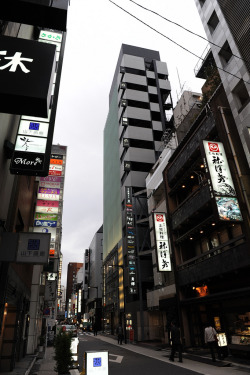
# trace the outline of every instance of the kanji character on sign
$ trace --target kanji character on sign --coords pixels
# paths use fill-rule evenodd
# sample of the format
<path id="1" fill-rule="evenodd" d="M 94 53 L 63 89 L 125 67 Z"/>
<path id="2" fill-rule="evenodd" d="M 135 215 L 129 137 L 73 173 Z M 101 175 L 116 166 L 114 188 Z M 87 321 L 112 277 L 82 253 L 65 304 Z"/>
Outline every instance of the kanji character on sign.
<path id="1" fill-rule="evenodd" d="M 6 65 L 0 66 L 0 70 L 3 70 L 9 67 L 10 67 L 9 72 L 16 72 L 17 66 L 20 66 L 21 70 L 25 73 L 29 73 L 30 71 L 30 70 L 26 68 L 22 61 L 32 62 L 33 60 L 34 59 L 27 58 L 23 58 L 21 57 L 22 53 L 21 52 L 17 52 L 13 55 L 15 56 L 8 57 L 4 57 L 5 60 L 11 60 Z M 0 51 L 0 55 L 6 55 L 7 53 L 7 51 Z"/>

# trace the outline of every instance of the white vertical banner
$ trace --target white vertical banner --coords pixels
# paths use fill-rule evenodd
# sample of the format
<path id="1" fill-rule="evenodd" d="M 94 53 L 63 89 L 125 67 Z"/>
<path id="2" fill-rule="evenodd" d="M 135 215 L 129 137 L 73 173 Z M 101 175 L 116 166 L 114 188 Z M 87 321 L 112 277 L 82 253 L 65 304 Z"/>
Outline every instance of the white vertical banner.
<path id="1" fill-rule="evenodd" d="M 207 162 L 212 182 L 213 191 L 216 196 L 236 196 L 236 193 L 233 182 L 226 155 L 223 144 L 220 142 L 203 141 Z"/>
<path id="2" fill-rule="evenodd" d="M 156 248 L 158 264 L 158 270 L 163 272 L 167 271 L 171 271 L 171 262 L 170 258 L 169 241 L 168 234 L 167 230 L 166 217 L 165 213 L 154 213 L 154 226 L 155 230 Z"/>

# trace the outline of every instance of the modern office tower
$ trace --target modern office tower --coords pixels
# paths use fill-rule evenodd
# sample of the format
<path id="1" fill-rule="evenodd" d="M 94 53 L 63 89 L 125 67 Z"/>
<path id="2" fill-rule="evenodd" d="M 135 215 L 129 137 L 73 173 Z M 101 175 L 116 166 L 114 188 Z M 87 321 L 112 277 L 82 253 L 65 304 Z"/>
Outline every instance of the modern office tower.
<path id="1" fill-rule="evenodd" d="M 195 0 L 207 37 L 210 42 L 210 46 L 215 62 L 219 69 L 219 73 L 229 102 L 229 105 L 233 114 L 240 137 L 249 164 L 250 166 L 250 136 L 249 132 L 250 114 L 250 101 L 249 97 L 250 91 L 250 25 L 249 21 L 250 7 L 250 2 L 247 0 Z"/>
<path id="2" fill-rule="evenodd" d="M 153 284 L 153 273 L 152 268 L 147 206 L 147 199 L 145 178 L 160 155 L 163 134 L 172 133 L 172 121 L 168 121 L 164 110 L 170 110 L 172 105 L 167 65 L 160 60 L 159 52 L 151 50 L 123 44 L 119 56 L 111 88 L 109 102 L 109 111 L 104 131 L 104 219 L 103 228 L 104 244 L 103 248 L 104 260 L 104 282 L 105 328 L 114 331 L 119 322 L 123 322 L 127 335 L 129 330 L 133 330 L 136 340 L 144 339 L 144 328 L 147 324 L 145 311 L 146 305 L 146 292 Z"/>

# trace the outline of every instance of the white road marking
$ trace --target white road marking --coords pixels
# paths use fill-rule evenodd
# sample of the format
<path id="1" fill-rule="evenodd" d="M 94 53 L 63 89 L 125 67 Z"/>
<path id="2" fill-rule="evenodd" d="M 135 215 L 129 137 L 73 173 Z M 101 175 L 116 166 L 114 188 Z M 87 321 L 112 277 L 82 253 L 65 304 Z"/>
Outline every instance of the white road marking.
<path id="1" fill-rule="evenodd" d="M 122 356 L 111 354 L 109 352 L 109 360 L 111 362 L 121 363 L 124 357 Z M 116 358 L 112 359 L 110 357 L 114 357 Z"/>

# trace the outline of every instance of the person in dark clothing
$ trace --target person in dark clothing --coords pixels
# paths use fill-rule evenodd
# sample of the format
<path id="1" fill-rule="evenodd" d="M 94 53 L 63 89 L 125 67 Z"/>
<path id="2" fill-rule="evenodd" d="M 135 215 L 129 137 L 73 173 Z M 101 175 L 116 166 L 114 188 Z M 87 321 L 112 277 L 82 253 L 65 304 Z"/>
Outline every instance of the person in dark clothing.
<path id="1" fill-rule="evenodd" d="M 119 324 L 119 326 L 117 328 L 118 344 L 121 344 L 122 346 L 123 336 L 123 329 L 121 324 Z"/>
<path id="2" fill-rule="evenodd" d="M 176 326 L 174 322 L 172 322 L 171 325 L 170 333 L 171 343 L 172 341 L 171 353 L 169 359 L 169 360 L 174 362 L 174 357 L 177 350 L 179 354 L 179 362 L 182 362 L 182 348 L 180 331 L 179 327 Z"/>
<path id="3" fill-rule="evenodd" d="M 95 323 L 93 327 L 94 332 L 94 336 L 97 336 L 97 324 Z"/>

